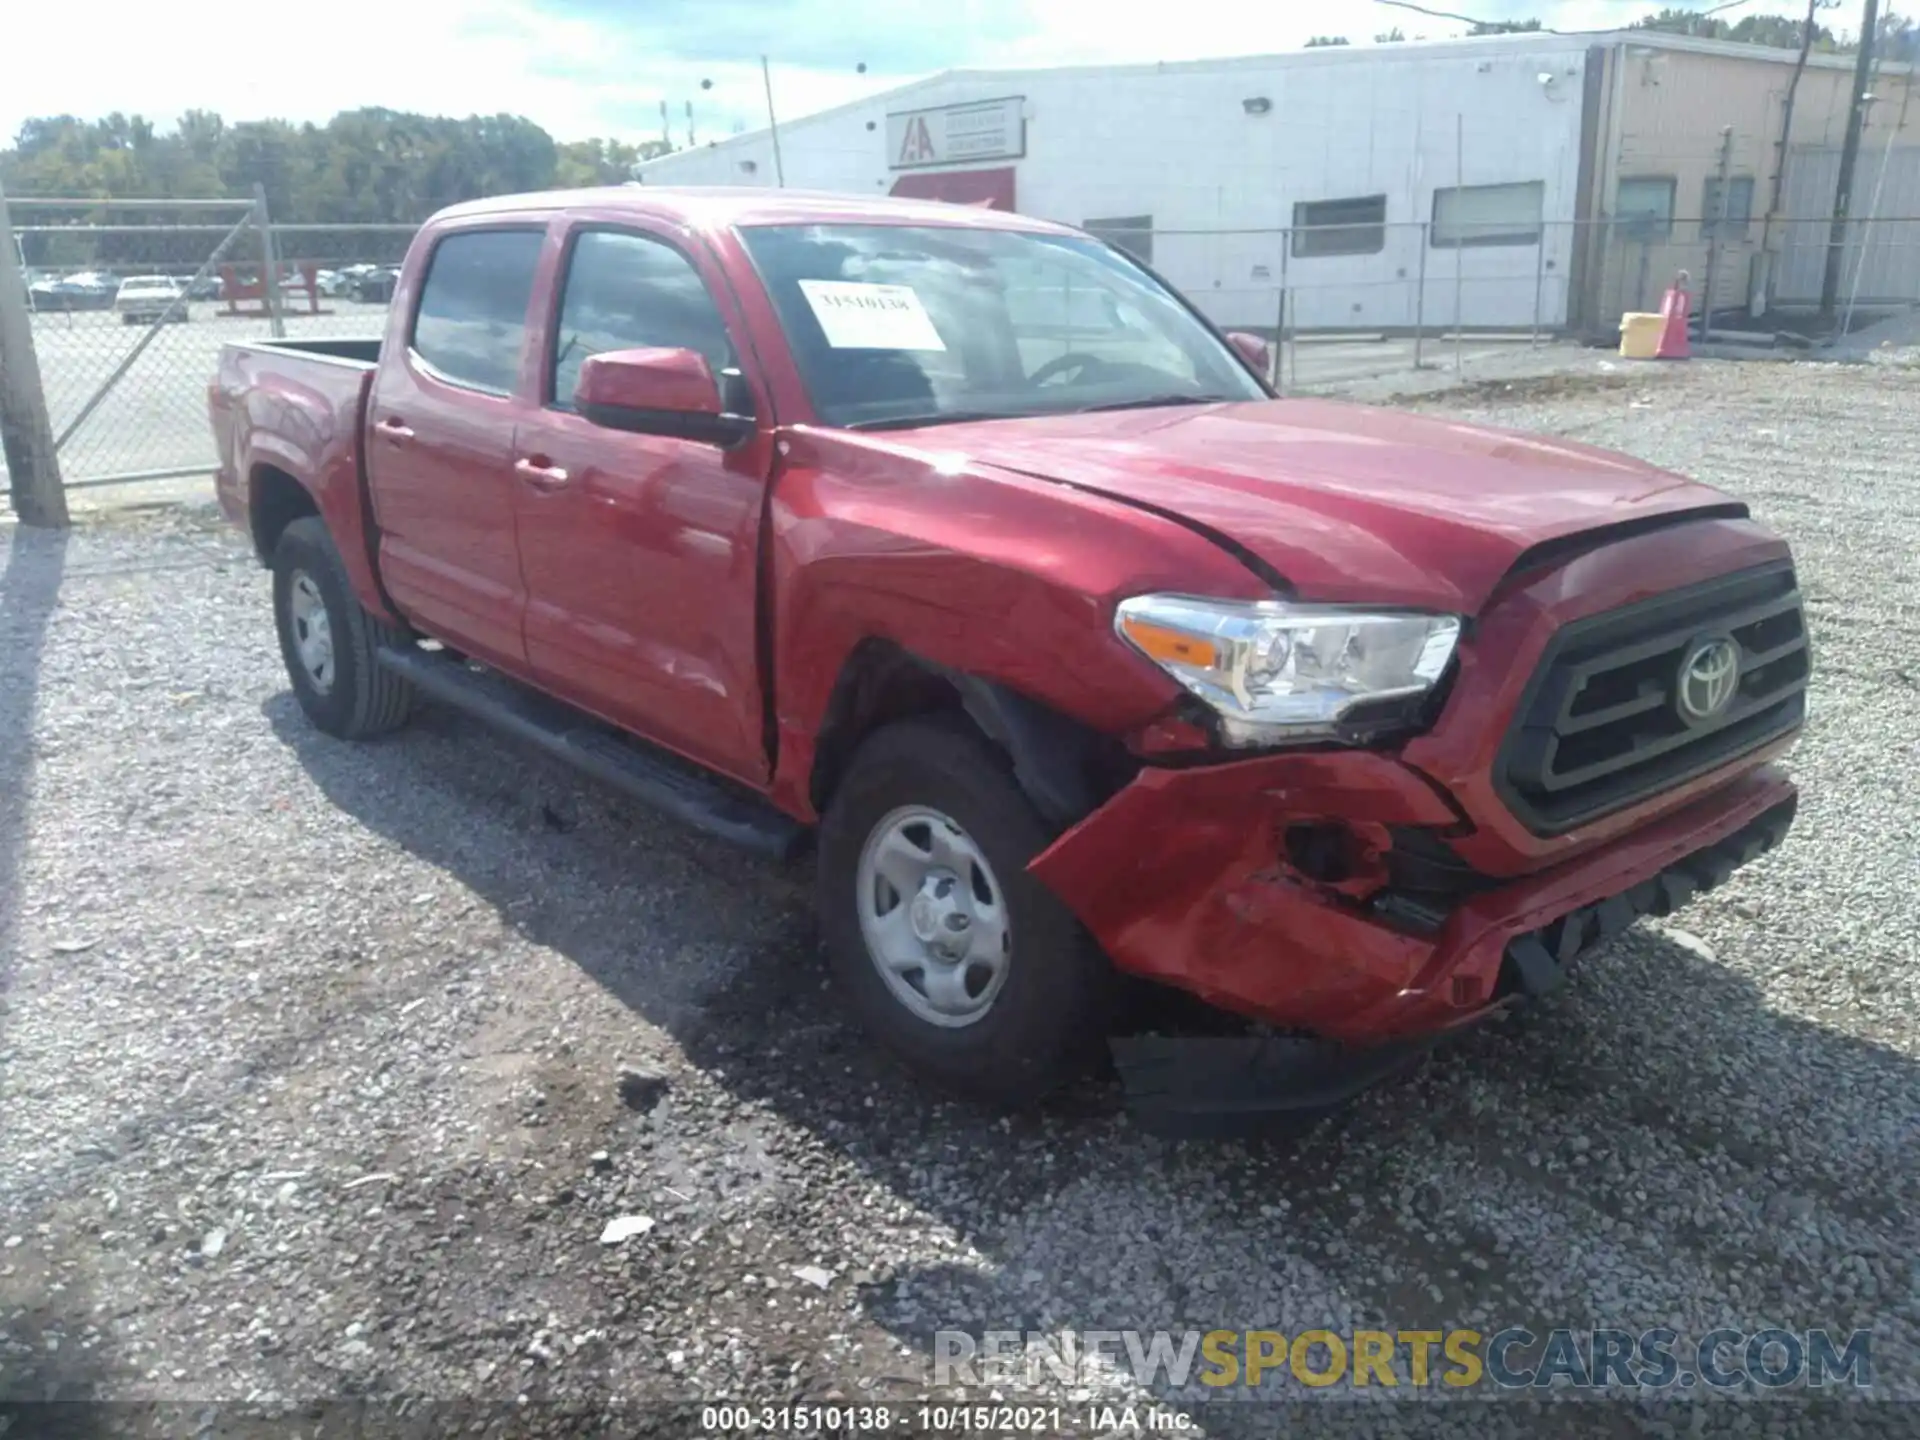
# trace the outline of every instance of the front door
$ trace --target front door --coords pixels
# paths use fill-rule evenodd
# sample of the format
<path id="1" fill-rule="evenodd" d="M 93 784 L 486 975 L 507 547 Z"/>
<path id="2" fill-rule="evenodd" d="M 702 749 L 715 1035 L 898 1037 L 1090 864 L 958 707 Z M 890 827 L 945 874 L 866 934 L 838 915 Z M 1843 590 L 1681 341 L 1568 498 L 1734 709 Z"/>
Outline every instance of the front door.
<path id="1" fill-rule="evenodd" d="M 400 610 L 429 634 L 511 671 L 524 672 L 527 663 L 522 631 L 525 597 L 516 542 L 511 444 L 519 404 L 513 399 L 522 365 L 530 298 L 545 235 L 542 228 L 457 229 L 441 237 L 428 260 L 408 343 L 388 342 L 371 392 L 366 465 L 379 530 L 382 581 Z"/>
<path id="2" fill-rule="evenodd" d="M 582 223 L 568 236 L 542 364 L 541 408 L 524 411 L 514 438 L 516 524 L 528 600 L 525 629 L 529 661 L 539 679 L 558 694 L 720 771 L 757 785 L 768 777 L 757 644 L 758 534 L 771 458 L 769 431 L 735 448 L 602 429 L 573 412 L 572 397 L 580 364 L 594 352 L 643 347 L 687 348 L 702 354 L 716 372 L 745 364 L 715 294 L 688 251 L 650 230 Z"/>

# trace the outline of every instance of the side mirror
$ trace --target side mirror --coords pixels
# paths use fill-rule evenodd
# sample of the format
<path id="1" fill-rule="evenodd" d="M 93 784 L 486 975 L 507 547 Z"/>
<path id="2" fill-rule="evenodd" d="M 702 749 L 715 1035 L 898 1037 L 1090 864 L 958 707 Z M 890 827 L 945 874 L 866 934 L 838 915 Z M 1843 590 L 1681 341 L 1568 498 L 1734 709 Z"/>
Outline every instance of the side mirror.
<path id="1" fill-rule="evenodd" d="M 1226 337 L 1235 350 L 1264 378 L 1271 378 L 1271 352 L 1268 343 L 1260 337 L 1246 332 L 1231 332 Z"/>
<path id="2" fill-rule="evenodd" d="M 584 418 L 602 427 L 636 433 L 660 435 L 729 447 L 748 437 L 755 427 L 751 416 L 727 413 L 723 408 L 719 386 L 705 358 L 689 349 L 644 348 L 605 352 L 590 356 L 581 364 L 574 393 L 575 407 Z"/>

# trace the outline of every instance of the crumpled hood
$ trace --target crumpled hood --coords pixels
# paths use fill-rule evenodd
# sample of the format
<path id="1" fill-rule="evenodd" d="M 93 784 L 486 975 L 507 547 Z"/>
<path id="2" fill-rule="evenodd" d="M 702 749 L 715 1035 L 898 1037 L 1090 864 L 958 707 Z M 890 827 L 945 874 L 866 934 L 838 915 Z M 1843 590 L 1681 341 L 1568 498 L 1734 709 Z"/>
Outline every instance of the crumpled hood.
<path id="1" fill-rule="evenodd" d="M 1300 399 L 1073 415 L 933 427 L 886 436 L 919 451 L 956 452 L 971 462 L 1056 481 L 1157 510 L 1216 533 L 1276 571 L 1302 598 L 1477 612 L 1522 553 L 1585 531 L 1696 511 L 1743 512 L 1727 495 L 1656 467 L 1595 447 L 1352 404 Z"/>

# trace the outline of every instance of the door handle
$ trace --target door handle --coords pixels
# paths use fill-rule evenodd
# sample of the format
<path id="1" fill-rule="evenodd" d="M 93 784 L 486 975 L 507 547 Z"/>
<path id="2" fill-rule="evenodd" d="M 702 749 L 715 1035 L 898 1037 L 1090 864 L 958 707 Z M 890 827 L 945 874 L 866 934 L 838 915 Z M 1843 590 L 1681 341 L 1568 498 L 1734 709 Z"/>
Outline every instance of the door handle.
<path id="1" fill-rule="evenodd" d="M 562 467 L 540 464 L 531 459 L 521 458 L 514 462 L 514 473 L 521 479 L 536 488 L 547 490 L 557 489 L 566 485 L 570 479 L 568 471 Z"/>
<path id="2" fill-rule="evenodd" d="M 414 431 L 398 418 L 390 417 L 378 421 L 374 428 L 383 436 L 397 443 L 402 443 L 414 438 Z"/>

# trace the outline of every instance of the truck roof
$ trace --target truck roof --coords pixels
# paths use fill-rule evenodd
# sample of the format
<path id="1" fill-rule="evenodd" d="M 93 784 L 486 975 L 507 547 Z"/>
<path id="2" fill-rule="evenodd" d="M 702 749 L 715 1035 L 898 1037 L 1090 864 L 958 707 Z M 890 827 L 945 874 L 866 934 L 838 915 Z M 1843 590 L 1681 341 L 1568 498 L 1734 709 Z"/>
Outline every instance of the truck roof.
<path id="1" fill-rule="evenodd" d="M 1072 227 L 982 207 L 894 197 L 864 197 L 820 191 L 716 186 L 667 187 L 626 185 L 498 196 L 457 204 L 438 213 L 435 220 L 450 220 L 505 213 L 525 214 L 530 211 L 587 210 L 603 213 L 626 213 L 679 221 L 702 229 L 775 224 L 898 224 L 941 225 L 1054 234 L 1076 234 Z"/>

